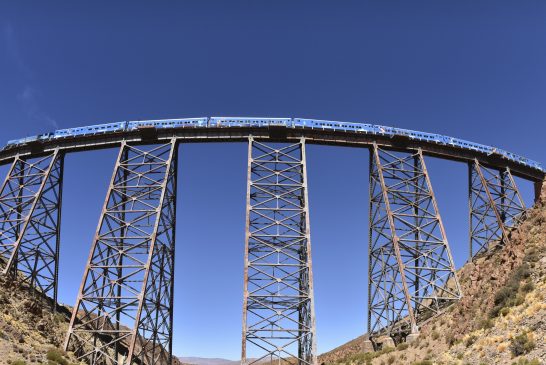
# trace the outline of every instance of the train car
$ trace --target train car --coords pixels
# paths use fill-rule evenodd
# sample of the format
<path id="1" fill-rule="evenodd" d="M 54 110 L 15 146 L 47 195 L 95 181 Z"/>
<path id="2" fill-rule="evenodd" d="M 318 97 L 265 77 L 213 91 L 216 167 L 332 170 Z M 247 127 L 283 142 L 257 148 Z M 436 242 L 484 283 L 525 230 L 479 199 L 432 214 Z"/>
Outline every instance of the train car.
<path id="1" fill-rule="evenodd" d="M 234 117 L 230 118 L 222 117 L 212 117 L 209 121 L 209 125 L 213 127 L 257 127 L 280 126 L 288 126 L 291 121 L 291 118 L 240 118 Z"/>
<path id="2" fill-rule="evenodd" d="M 158 129 L 179 128 L 184 128 L 207 127 L 207 120 L 206 116 L 201 118 L 192 118 L 176 119 L 154 120 L 135 121 L 127 122 L 127 131 L 132 131 L 137 130 L 141 128 L 154 128 Z"/>
<path id="3" fill-rule="evenodd" d="M 407 134 L 410 139 L 415 140 L 427 142 L 435 142 L 439 140 L 440 140 L 439 136 L 436 134 L 429 133 L 411 130 L 405 130 Z"/>
<path id="4" fill-rule="evenodd" d="M 39 136 L 28 136 L 30 137 L 26 137 L 18 139 L 8 141 L 7 145 L 6 147 L 10 146 L 15 146 L 24 144 L 36 141 L 38 140 Z"/>
<path id="5" fill-rule="evenodd" d="M 373 133 L 373 129 L 371 124 L 340 122 L 321 120 L 308 119 L 300 118 L 293 118 L 292 123 L 294 128 L 326 129 L 330 129 L 342 131 L 346 132 L 367 133 Z"/>
<path id="6" fill-rule="evenodd" d="M 51 137 L 55 139 L 77 136 L 81 136 L 101 134 L 112 132 L 125 131 L 126 122 L 118 122 L 116 123 L 111 123 L 95 125 L 80 127 L 64 129 L 56 130 Z"/>
<path id="7" fill-rule="evenodd" d="M 454 146 L 454 138 L 452 137 L 447 136 L 443 135 L 439 135 L 440 140 L 439 143 L 441 144 Z"/>
<path id="8" fill-rule="evenodd" d="M 341 129 L 337 122 L 324 120 L 304 119 L 296 119 L 294 123 L 295 125 L 300 126 L 306 128 L 314 129 L 329 130 Z"/>

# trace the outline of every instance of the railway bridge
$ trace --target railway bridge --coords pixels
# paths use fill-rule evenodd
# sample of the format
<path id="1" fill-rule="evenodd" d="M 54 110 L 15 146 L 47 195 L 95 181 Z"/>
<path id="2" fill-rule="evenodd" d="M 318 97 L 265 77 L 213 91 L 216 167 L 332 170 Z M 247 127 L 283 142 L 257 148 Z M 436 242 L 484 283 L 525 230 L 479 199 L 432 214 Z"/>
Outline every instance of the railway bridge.
<path id="1" fill-rule="evenodd" d="M 173 285 L 176 208 L 177 148 L 180 143 L 248 141 L 248 160 L 242 339 L 242 364 L 263 362 L 317 364 L 310 224 L 308 204 L 306 164 L 306 144 L 321 144 L 365 148 L 370 151 L 369 202 L 368 346 L 376 348 L 386 341 L 409 341 L 419 335 L 419 326 L 459 299 L 462 295 L 450 249 L 425 162 L 427 155 L 468 164 L 469 240 L 469 260 L 483 252 L 493 243 L 506 243 L 510 238 L 510 232 L 525 215 L 525 207 L 514 178 L 519 177 L 534 182 L 537 196 L 546 172 L 539 163 L 500 149 L 446 136 L 378 125 L 291 118 L 232 118 L 213 117 L 112 123 L 59 130 L 37 136 L 10 141 L 0 152 L 0 164 L 10 164 L 9 171 L 0 189 L 0 265 L 4 275 L 16 274 L 45 295 L 57 300 L 63 173 L 63 159 L 66 153 L 105 148 L 118 148 L 119 152 L 74 307 L 65 346 L 81 360 L 90 364 L 170 364 L 172 359 Z"/>

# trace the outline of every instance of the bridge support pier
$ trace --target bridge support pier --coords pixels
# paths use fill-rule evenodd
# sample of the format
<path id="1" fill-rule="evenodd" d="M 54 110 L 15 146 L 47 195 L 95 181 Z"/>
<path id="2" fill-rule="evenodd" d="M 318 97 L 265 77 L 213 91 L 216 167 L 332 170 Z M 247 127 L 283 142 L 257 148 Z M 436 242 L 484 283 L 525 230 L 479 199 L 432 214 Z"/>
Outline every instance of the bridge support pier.
<path id="1" fill-rule="evenodd" d="M 172 326 L 176 191 L 177 142 L 173 138 L 169 143 L 158 145 L 129 145 L 123 141 L 114 171 L 73 313 L 64 348 L 74 351 L 78 359 L 92 365 L 99 364 L 123 365 L 135 364 L 158 365 L 170 364 L 172 360 Z"/>
<path id="2" fill-rule="evenodd" d="M 33 288 L 52 298 L 56 306 L 58 281 L 58 266 L 60 235 L 63 164 L 63 154 L 56 150 L 43 156 L 34 158 L 26 158 L 16 157 L 1 188 L 0 195 L 0 263 L 3 267 L 3 274 L 14 274 L 19 275 Z"/>
<path id="3" fill-rule="evenodd" d="M 438 313 L 444 308 L 461 297 L 461 291 L 447 239 L 421 149 L 414 152 L 397 152 L 380 148 L 375 143 L 370 152 L 370 202 L 368 324 L 368 332 L 369 340 L 374 341 L 386 336 L 398 343 L 409 337 L 409 341 L 418 334 L 420 323 Z"/>
<path id="4" fill-rule="evenodd" d="M 242 365 L 262 362 L 317 365 L 317 360 L 310 233 L 305 150 L 305 140 L 292 144 L 280 144 L 258 141 L 250 137 L 249 141 L 244 286 L 242 357 Z"/>
<path id="5" fill-rule="evenodd" d="M 477 160 L 469 164 L 469 201 L 470 223 L 470 260 L 488 249 L 491 242 L 507 243 L 509 237 L 509 233 L 521 220 L 525 211 L 525 206 L 513 177 L 509 169 L 497 170 L 485 167 Z"/>
<path id="6" fill-rule="evenodd" d="M 362 352 L 374 352 L 375 350 L 375 348 L 373 343 L 370 339 L 366 339 L 363 341 L 362 348 Z"/>
<path id="7" fill-rule="evenodd" d="M 406 343 L 412 343 L 416 341 L 419 337 L 419 333 L 410 333 L 410 334 L 406 336 Z"/>

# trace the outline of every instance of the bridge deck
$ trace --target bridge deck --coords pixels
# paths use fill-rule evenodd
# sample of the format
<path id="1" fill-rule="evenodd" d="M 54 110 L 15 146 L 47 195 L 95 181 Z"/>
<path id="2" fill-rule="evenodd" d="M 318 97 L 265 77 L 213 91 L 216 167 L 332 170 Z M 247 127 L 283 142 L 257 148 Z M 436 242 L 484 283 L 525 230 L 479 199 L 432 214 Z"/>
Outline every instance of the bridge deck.
<path id="1" fill-rule="evenodd" d="M 129 131 L 118 131 L 99 133 L 91 135 L 80 135 L 44 140 L 37 140 L 21 144 L 6 147 L 0 151 L 0 165 L 9 163 L 16 155 L 25 156 L 39 155 L 58 148 L 67 152 L 72 152 L 115 147 L 120 145 L 123 140 L 135 143 L 151 143 L 168 139 L 174 137 L 185 143 L 200 142 L 227 142 L 248 141 L 249 134 L 262 139 L 290 142 L 305 136 L 307 143 L 329 145 L 360 147 L 369 148 L 374 141 L 382 147 L 404 150 L 410 149 L 421 148 L 425 155 L 446 159 L 464 162 L 472 161 L 476 158 L 486 165 L 496 168 L 510 168 L 514 175 L 533 181 L 544 181 L 545 173 L 543 169 L 508 159 L 497 153 L 486 153 L 468 148 L 462 148 L 457 146 L 413 139 L 409 137 L 400 135 L 388 136 L 341 131 L 324 130 L 308 128 L 289 128 L 281 126 L 251 127 L 235 127 L 193 127 L 154 129 L 146 128 Z"/>

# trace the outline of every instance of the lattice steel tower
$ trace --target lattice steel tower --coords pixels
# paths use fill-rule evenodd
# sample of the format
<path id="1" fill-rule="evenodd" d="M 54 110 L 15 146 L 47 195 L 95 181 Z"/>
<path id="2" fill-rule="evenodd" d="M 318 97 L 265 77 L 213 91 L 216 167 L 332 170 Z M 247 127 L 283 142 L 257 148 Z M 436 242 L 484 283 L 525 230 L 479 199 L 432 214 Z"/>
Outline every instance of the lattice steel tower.
<path id="1" fill-rule="evenodd" d="M 409 335 L 418 333 L 419 324 L 439 312 L 447 305 L 461 297 L 460 287 L 444 229 L 421 150 L 413 152 L 398 152 L 382 149 L 374 144 L 370 152 L 370 214 L 368 335 L 375 342 L 379 336 L 386 335 L 399 342 Z"/>
<path id="2" fill-rule="evenodd" d="M 133 364 L 159 365 L 170 364 L 172 359 L 172 322 L 176 189 L 176 142 L 174 138 L 170 143 L 159 145 L 136 145 L 122 144 L 87 265 L 76 304 L 74 308 L 65 347 L 74 350 L 79 359 L 93 365 L 104 364 L 112 365 Z"/>
<path id="3" fill-rule="evenodd" d="M 510 231 L 520 223 L 525 213 L 525 205 L 509 168 L 499 170 L 485 167 L 476 160 L 469 164 L 469 200 L 470 222 L 470 258 L 484 252 L 494 243 L 506 243 L 509 239 Z"/>
<path id="4" fill-rule="evenodd" d="M 257 141 L 249 137 L 248 166 L 247 214 L 244 283 L 242 364 L 250 364 L 264 361 L 275 363 L 317 364 L 311 251 L 305 156 L 305 143 L 303 139 L 294 144 L 279 144 Z"/>
<path id="5" fill-rule="evenodd" d="M 35 289 L 52 298 L 55 306 L 57 300 L 59 248 L 63 166 L 63 155 L 56 149 L 52 152 L 36 158 L 24 158 L 16 156 L 0 191 L 0 263 L 3 267 L 3 274 L 17 275 L 25 281 L 31 289 Z"/>

